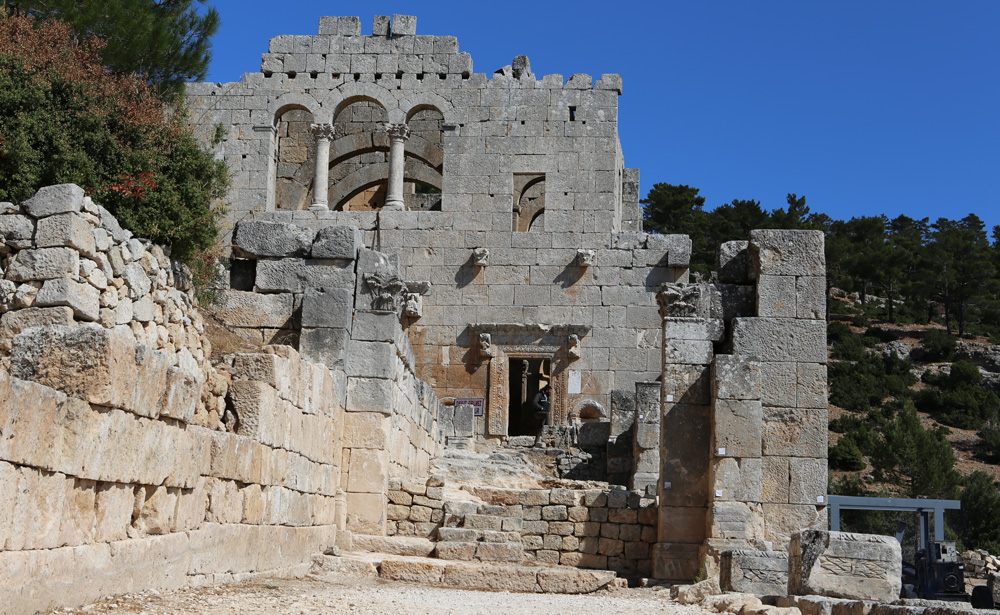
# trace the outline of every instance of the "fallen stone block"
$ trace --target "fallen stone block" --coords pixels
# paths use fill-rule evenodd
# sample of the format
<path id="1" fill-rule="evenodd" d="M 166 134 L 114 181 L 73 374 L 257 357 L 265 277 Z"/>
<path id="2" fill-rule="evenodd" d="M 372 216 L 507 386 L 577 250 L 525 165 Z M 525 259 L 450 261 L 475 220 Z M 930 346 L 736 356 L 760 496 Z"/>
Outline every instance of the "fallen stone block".
<path id="1" fill-rule="evenodd" d="M 499 591 L 537 592 L 538 588 L 536 576 L 537 572 L 535 568 L 512 566 L 501 566 L 453 563 L 447 566 L 443 580 L 444 586 L 472 589 L 479 589 Z"/>
<path id="2" fill-rule="evenodd" d="M 676 599 L 680 604 L 696 604 L 700 603 L 710 596 L 716 595 L 722 593 L 718 579 L 713 577 L 694 584 L 673 586 L 670 591 L 671 597 Z"/>
<path id="3" fill-rule="evenodd" d="M 869 600 L 887 602 L 898 599 L 901 588 L 901 549 L 899 543 L 890 537 L 817 530 L 807 530 L 793 535 L 789 547 L 789 572 L 788 593 L 794 595 L 817 595 L 858 600 Z"/>
<path id="4" fill-rule="evenodd" d="M 788 553 L 781 552 L 741 549 L 722 552 L 720 564 L 720 585 L 728 591 L 743 592 L 760 595 L 783 595 L 787 592 L 788 576 Z"/>
<path id="5" fill-rule="evenodd" d="M 424 560 L 384 559 L 379 568 L 379 576 L 384 579 L 396 581 L 403 581 L 431 585 L 440 585 L 448 564 Z"/>
<path id="6" fill-rule="evenodd" d="M 319 555 L 314 558 L 311 573 L 317 575 L 328 573 L 361 577 L 378 577 L 378 570 L 374 563 L 357 557 L 345 556 Z"/>
<path id="7" fill-rule="evenodd" d="M 591 593 L 614 582 L 616 578 L 615 572 L 605 571 L 563 570 L 549 569 L 543 569 L 538 572 L 537 578 L 539 587 L 542 592 L 562 594 L 580 594 Z"/>

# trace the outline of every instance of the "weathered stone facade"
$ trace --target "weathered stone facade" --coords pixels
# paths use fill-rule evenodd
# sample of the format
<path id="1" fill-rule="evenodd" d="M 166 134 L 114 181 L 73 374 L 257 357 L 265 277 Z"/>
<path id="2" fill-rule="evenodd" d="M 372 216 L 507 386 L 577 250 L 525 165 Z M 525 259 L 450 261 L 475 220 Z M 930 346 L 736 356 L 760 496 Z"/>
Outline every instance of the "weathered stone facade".
<path id="1" fill-rule="evenodd" d="M 505 399 L 522 362 L 542 362 L 555 389 L 551 422 L 563 425 L 576 413 L 607 421 L 612 391 L 632 392 L 636 381 L 656 380 L 660 373 L 659 329 L 655 293 L 661 283 L 686 281 L 690 241 L 686 237 L 641 234 L 637 171 L 625 169 L 617 133 L 618 75 L 605 75 L 595 82 L 588 75 L 535 77 L 524 57 L 490 77 L 473 73 L 469 54 L 460 53 L 455 38 L 416 35 L 409 29 L 416 21 L 399 16 L 407 29 L 361 36 L 357 18 L 322 18 L 319 36 L 274 37 L 258 73 L 237 84 L 194 84 L 188 87 L 189 101 L 206 134 L 220 123 L 228 133 L 219 151 L 234 167 L 234 220 L 241 220 L 234 242 L 237 255 L 243 255 L 242 229 L 253 220 L 296 225 L 300 232 L 325 233 L 334 225 L 360 228 L 362 245 L 392 255 L 414 301 L 403 323 L 413 345 L 417 376 L 431 385 L 439 397 L 489 399 L 485 414 L 476 420 L 479 437 L 499 438 L 538 431 L 526 399 Z M 315 164 L 314 159 L 282 157 L 287 110 L 311 114 L 313 123 L 333 126 L 328 164 Z M 440 189 L 439 202 L 426 210 L 408 193 L 402 205 L 391 207 L 372 196 L 363 207 L 350 194 L 392 184 L 396 179 Z M 293 165 L 309 177 L 326 168 L 329 197 L 325 205 L 303 196 L 286 208 L 281 185 Z M 256 261 L 257 284 L 244 290 L 297 292 L 271 283 L 273 270 Z M 314 138 L 301 128 L 295 151 L 315 152 L 327 133 Z M 402 153 L 405 163 L 397 176 L 385 160 Z M 357 186 L 338 170 L 346 164 L 354 165 L 348 175 L 367 178 Z M 297 277 L 288 261 L 282 263 L 284 280 Z M 281 299 L 282 314 L 291 313 L 295 303 Z M 437 179 L 418 174 L 415 168 L 432 169 Z M 425 119 L 433 110 L 442 120 Z"/>
<path id="2" fill-rule="evenodd" d="M 259 73 L 232 84 L 191 84 L 187 94 L 200 134 L 226 134 L 218 150 L 233 170 L 231 265 L 214 310 L 224 325 L 262 350 L 214 358 L 189 289 L 161 249 L 132 237 L 76 186 L 51 186 L 23 204 L 0 203 L 0 528 L 0 586 L 18 594 L 17 612 L 71 603 L 45 590 L 54 582 L 79 589 L 75 601 L 110 593 L 304 572 L 312 555 L 358 534 L 431 537 L 439 558 L 612 569 L 631 577 L 688 580 L 722 566 L 741 583 L 774 583 L 791 534 L 826 524 L 826 394 L 823 237 L 815 231 L 753 231 L 749 240 L 721 246 L 716 281 L 689 280 L 689 237 L 642 233 L 637 170 L 625 169 L 617 132 L 618 75 L 536 78 L 523 55 L 491 76 L 476 73 L 453 37 L 417 36 L 415 17 L 379 17 L 370 36 L 361 36 L 358 18 L 323 17 L 318 35 L 274 37 Z M 444 450 L 534 443 L 557 450 L 557 476 L 608 481 L 604 488 L 469 489 L 473 502 L 445 498 L 443 479 L 426 476 Z M 548 416 L 536 413 L 531 401 L 546 383 L 554 386 Z M 547 575 L 530 568 L 525 587 L 545 589 Z M 261 555 L 275 540 L 283 543 L 280 555 Z"/>
<path id="3" fill-rule="evenodd" d="M 731 242 L 719 248 L 719 283 L 667 285 L 659 295 L 663 320 L 663 355 L 659 542 L 655 562 L 657 578 L 692 579 L 701 568 L 713 573 L 722 553 L 733 549 L 785 550 L 791 535 L 804 528 L 826 528 L 827 439 L 826 339 L 823 234 L 817 231 L 754 230 L 748 242 Z"/>

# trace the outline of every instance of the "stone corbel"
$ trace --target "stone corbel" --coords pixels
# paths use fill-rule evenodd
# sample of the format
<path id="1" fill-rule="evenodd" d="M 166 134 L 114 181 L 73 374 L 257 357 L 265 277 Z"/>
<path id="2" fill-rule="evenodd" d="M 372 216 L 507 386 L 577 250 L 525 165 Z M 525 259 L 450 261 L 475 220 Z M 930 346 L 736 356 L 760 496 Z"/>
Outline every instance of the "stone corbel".
<path id="1" fill-rule="evenodd" d="M 594 262 L 596 253 L 595 250 L 587 249 L 577 249 L 576 258 L 575 262 L 577 266 L 586 268 L 591 266 Z"/>
<path id="2" fill-rule="evenodd" d="M 486 267 L 489 263 L 490 254 L 488 248 L 475 248 L 473 252 L 473 265 L 477 267 Z"/>
<path id="3" fill-rule="evenodd" d="M 412 281 L 406 283 L 406 290 L 403 303 L 403 315 L 410 318 L 419 319 L 422 315 L 422 298 L 430 292 L 430 281 Z"/>
<path id="4" fill-rule="evenodd" d="M 494 356 L 495 352 L 492 343 L 491 333 L 479 333 L 477 343 L 478 355 L 483 358 L 490 358 Z"/>
<path id="5" fill-rule="evenodd" d="M 575 361 L 581 357 L 580 338 L 578 334 L 570 334 L 567 339 L 567 353 L 570 360 Z"/>

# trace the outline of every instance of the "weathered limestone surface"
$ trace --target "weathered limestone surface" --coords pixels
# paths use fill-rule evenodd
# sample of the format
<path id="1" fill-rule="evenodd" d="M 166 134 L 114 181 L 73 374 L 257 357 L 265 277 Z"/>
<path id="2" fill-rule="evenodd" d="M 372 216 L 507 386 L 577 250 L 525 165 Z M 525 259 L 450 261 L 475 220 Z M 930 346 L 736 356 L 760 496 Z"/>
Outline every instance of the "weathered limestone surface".
<path id="1" fill-rule="evenodd" d="M 260 352 L 223 356 L 217 368 L 207 361 L 211 348 L 190 295 L 174 287 L 173 267 L 160 248 L 135 239 L 73 185 L 40 192 L 33 201 L 4 207 L 0 218 L 17 218 L 5 235 L 0 267 L 0 475 L 0 597 L 9 613 L 24 613 L 85 602 L 109 594 L 243 580 L 259 574 L 305 574 L 313 556 L 336 543 L 339 530 L 385 533 L 387 478 L 426 474 L 444 439 L 437 428 L 437 400 L 432 390 L 414 377 L 412 349 L 398 321 L 374 318 L 362 328 L 357 353 L 374 343 L 384 350 L 377 361 L 357 362 L 350 371 L 360 380 L 384 382 L 386 395 L 369 399 L 374 411 L 346 413 L 349 379 L 343 365 L 310 363 L 289 345 L 262 346 Z M 288 259 L 297 281 L 331 283 L 347 314 L 307 315 L 319 331 L 343 334 L 343 352 L 350 350 L 354 300 L 356 232 L 337 232 L 331 239 L 337 258 Z M 219 314 L 261 336 L 301 317 L 301 286 L 270 294 L 234 290 L 223 293 Z"/>
<path id="2" fill-rule="evenodd" d="M 788 572 L 788 593 L 794 595 L 818 595 L 843 598 L 889 602 L 898 598 L 901 588 L 901 547 L 893 537 L 810 530 L 794 534 L 789 545 Z"/>
<path id="3" fill-rule="evenodd" d="M 720 563 L 721 575 L 719 584 L 728 591 L 743 592 L 765 596 L 774 596 L 783 595 L 787 592 L 788 578 L 788 554 L 784 552 L 750 550 L 751 549 L 738 549 L 723 552 Z"/>

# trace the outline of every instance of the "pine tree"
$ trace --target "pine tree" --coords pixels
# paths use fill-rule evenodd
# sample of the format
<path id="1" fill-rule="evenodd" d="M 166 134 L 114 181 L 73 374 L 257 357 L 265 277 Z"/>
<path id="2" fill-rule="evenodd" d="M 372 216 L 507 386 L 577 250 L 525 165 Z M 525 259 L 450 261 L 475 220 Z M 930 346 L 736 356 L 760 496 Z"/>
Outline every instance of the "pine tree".
<path id="1" fill-rule="evenodd" d="M 219 15 L 213 7 L 200 12 L 207 0 L 22 0 L 10 3 L 15 11 L 43 19 L 56 18 L 70 25 L 81 39 L 94 35 L 106 42 L 102 54 L 104 64 L 121 73 L 139 75 L 148 81 L 161 99 L 172 100 L 181 92 L 185 81 L 202 79 L 206 77 L 211 56 L 211 40 L 219 28 Z"/>

